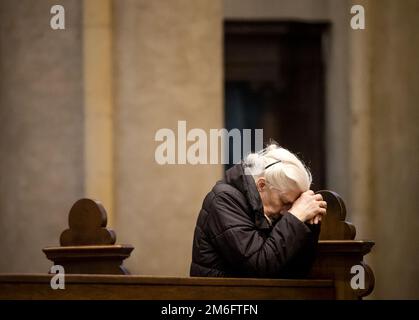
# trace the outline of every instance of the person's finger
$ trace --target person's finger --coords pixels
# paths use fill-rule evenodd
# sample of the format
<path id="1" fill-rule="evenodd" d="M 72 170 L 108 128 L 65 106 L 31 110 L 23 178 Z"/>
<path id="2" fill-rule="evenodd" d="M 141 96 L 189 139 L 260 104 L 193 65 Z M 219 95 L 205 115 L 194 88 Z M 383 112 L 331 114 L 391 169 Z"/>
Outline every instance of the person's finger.
<path id="1" fill-rule="evenodd" d="M 326 211 L 327 213 L 326 209 L 322 208 L 321 209 L 320 207 L 319 212 L 321 215 L 326 215 Z"/>
<path id="2" fill-rule="evenodd" d="M 320 216 L 316 216 L 314 219 L 314 224 L 318 224 L 318 217 Z"/>
<path id="3" fill-rule="evenodd" d="M 319 205 L 321 207 L 327 209 L 327 202 L 325 201 L 321 201 Z"/>
<path id="4" fill-rule="evenodd" d="M 313 195 L 314 193 L 314 191 L 313 190 L 309 190 L 305 192 L 306 194 Z"/>
<path id="5" fill-rule="evenodd" d="M 322 220 L 322 216 L 320 216 L 322 215 L 318 216 L 318 221 L 321 222 Z"/>
<path id="6" fill-rule="evenodd" d="M 314 199 L 315 197 L 315 200 L 319 201 L 323 201 L 323 198 L 321 194 L 315 194 Z"/>

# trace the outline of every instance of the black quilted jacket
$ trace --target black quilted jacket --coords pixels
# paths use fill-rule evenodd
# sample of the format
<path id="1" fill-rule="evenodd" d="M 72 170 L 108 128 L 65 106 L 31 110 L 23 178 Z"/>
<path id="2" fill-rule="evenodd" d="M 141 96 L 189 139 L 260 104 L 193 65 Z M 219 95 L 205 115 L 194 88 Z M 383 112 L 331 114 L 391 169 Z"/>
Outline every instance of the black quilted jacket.
<path id="1" fill-rule="evenodd" d="M 213 277 L 298 278 L 305 277 L 310 269 L 315 257 L 320 226 L 305 224 L 288 212 L 270 226 L 263 213 L 263 206 L 253 178 L 244 174 L 242 163 L 238 164 L 226 171 L 225 179 L 217 183 L 205 198 L 198 217 L 193 240 L 192 261 L 190 269 L 190 276 Z"/>

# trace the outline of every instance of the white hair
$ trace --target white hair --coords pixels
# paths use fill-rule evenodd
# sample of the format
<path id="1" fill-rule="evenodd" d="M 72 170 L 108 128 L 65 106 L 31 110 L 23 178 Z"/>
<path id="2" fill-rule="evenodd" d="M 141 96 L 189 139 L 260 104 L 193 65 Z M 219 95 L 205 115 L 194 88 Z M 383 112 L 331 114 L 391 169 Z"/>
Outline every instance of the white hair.
<path id="1" fill-rule="evenodd" d="M 252 153 L 247 156 L 244 161 L 245 173 L 253 176 L 256 182 L 260 177 L 264 177 L 267 182 L 281 191 L 296 190 L 303 192 L 309 190 L 312 182 L 312 177 L 309 170 L 298 157 L 286 149 L 281 147 L 274 143 L 272 143 L 264 149 L 256 153 Z"/>

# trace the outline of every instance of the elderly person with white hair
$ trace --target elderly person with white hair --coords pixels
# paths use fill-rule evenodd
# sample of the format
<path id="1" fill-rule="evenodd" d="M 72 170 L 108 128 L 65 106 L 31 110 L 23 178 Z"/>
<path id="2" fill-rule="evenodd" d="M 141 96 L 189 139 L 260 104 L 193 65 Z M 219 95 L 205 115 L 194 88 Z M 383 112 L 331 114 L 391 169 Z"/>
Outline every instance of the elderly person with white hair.
<path id="1" fill-rule="evenodd" d="M 190 276 L 235 277 L 293 278 L 306 276 L 314 260 L 320 228 L 319 222 L 326 211 L 326 203 L 320 194 L 315 194 L 310 188 L 312 180 L 310 172 L 298 158 L 289 151 L 273 143 L 260 152 L 248 155 L 245 160 L 226 171 L 225 178 L 217 183 L 205 198 L 197 220 L 194 236 Z"/>

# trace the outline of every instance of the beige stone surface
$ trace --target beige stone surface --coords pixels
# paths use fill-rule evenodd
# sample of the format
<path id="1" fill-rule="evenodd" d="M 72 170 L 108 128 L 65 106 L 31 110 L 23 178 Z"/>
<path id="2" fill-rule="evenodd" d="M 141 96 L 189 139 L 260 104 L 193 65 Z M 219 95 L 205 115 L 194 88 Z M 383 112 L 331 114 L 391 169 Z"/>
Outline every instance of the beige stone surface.
<path id="1" fill-rule="evenodd" d="M 372 185 L 371 191 L 372 211 L 368 213 L 372 220 L 373 236 L 377 243 L 373 257 L 378 282 L 375 297 L 380 298 L 417 299 L 419 295 L 419 241 L 418 237 L 419 223 L 419 202 L 417 194 L 419 186 L 419 91 L 417 87 L 419 80 L 419 35 L 416 31 L 419 27 L 419 2 L 410 0 L 397 2 L 386 0 L 373 2 L 370 26 L 374 34 L 371 43 L 372 48 L 371 69 L 371 116 L 373 120 L 371 125 L 372 143 L 371 155 L 372 159 L 371 173 Z"/>
<path id="2" fill-rule="evenodd" d="M 106 208 L 108 215 L 108 226 L 112 227 L 114 223 L 114 133 L 113 125 L 114 121 L 113 77 L 112 38 L 113 29 L 112 18 L 112 0 L 83 0 L 83 60 L 85 137 L 84 150 L 84 169 L 85 196 L 90 198 L 99 199 Z"/>
<path id="3" fill-rule="evenodd" d="M 115 198 L 115 217 L 119 240 L 133 244 L 136 248 L 126 264 L 132 272 L 143 274 L 187 276 L 189 272 L 194 224 L 204 196 L 221 175 L 221 165 L 157 165 L 154 156 L 155 150 L 160 143 L 154 140 L 156 131 L 162 128 L 172 128 L 176 133 L 178 120 L 186 120 L 188 129 L 195 128 L 219 128 L 223 126 L 222 98 L 222 13 L 221 0 L 192 1 L 181 0 L 159 1 L 141 1 L 114 1 L 115 69 L 115 177 L 116 181 Z"/>
<path id="4" fill-rule="evenodd" d="M 350 51 L 348 54 L 350 58 L 348 68 L 350 71 L 350 98 L 348 112 L 348 124 L 350 128 L 350 143 L 346 147 L 349 152 L 349 168 L 350 176 L 348 180 L 351 187 L 351 193 L 348 201 L 350 204 L 349 212 L 349 217 L 357 227 L 357 231 L 358 237 L 369 239 L 373 237 L 371 226 L 371 217 L 368 213 L 372 211 L 371 190 L 372 186 L 371 171 L 371 149 L 372 145 L 371 126 L 372 122 L 371 115 L 371 62 L 372 54 L 371 45 L 372 29 L 370 25 L 370 12 L 371 8 L 368 1 L 363 1 L 358 3 L 364 6 L 367 13 L 367 28 L 364 30 L 353 30 L 349 31 Z"/>
<path id="5" fill-rule="evenodd" d="M 81 1 L 72 0 L 60 1 L 66 8 L 66 29 L 54 31 L 50 27 L 50 7 L 56 3 L 52 1 L 12 0 L 1 0 L 0 5 L 0 119 L 1 123 L 0 148 L 0 272 L 48 272 L 50 264 L 41 251 L 44 246 L 58 244 L 59 233 L 67 226 L 67 215 L 72 203 L 84 194 L 83 185 L 83 137 L 84 139 L 82 92 L 83 87 L 82 76 Z"/>
<path id="6" fill-rule="evenodd" d="M 330 2 L 341 2 L 343 1 L 323 0 L 260 0 L 256 1 L 252 0 L 224 0 L 224 16 L 233 19 L 235 18 L 240 19 L 290 19 L 313 20 L 327 20 L 329 17 L 329 8 Z"/>

